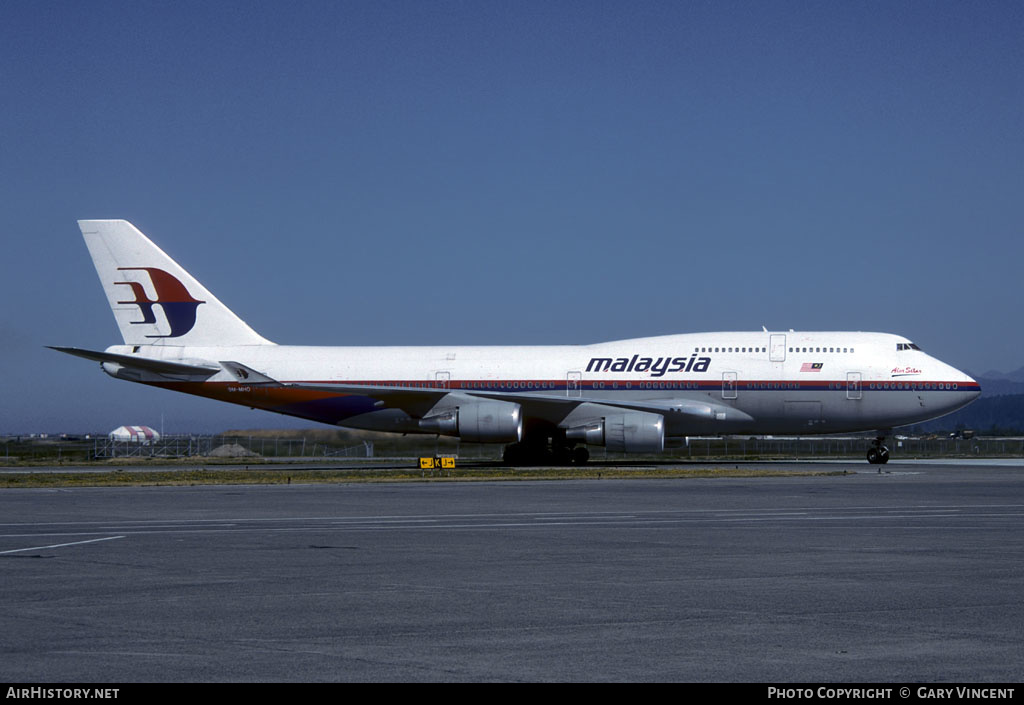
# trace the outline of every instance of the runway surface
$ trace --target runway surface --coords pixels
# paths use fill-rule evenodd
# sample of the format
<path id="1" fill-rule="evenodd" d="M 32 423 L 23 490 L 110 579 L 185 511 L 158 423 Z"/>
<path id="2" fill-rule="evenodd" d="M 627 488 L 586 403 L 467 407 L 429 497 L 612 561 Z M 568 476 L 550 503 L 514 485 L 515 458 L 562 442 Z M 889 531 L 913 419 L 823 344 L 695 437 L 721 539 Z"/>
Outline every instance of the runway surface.
<path id="1" fill-rule="evenodd" d="M 1024 674 L 1024 472 L 1018 465 L 890 464 L 882 474 L 865 464 L 848 464 L 854 475 L 772 478 L 109 488 L 0 490 L 0 680 L 11 682 L 96 681 L 672 681 L 1017 682 Z"/>

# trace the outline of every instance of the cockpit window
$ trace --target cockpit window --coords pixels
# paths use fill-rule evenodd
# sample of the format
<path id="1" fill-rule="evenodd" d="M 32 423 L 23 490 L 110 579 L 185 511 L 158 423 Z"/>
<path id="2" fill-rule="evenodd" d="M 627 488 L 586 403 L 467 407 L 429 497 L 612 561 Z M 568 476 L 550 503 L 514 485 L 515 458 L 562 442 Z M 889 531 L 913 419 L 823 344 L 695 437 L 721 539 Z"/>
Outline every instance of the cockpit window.
<path id="1" fill-rule="evenodd" d="M 920 351 L 921 349 L 919 346 L 913 343 L 897 343 L 897 351 L 912 350 L 916 350 Z"/>

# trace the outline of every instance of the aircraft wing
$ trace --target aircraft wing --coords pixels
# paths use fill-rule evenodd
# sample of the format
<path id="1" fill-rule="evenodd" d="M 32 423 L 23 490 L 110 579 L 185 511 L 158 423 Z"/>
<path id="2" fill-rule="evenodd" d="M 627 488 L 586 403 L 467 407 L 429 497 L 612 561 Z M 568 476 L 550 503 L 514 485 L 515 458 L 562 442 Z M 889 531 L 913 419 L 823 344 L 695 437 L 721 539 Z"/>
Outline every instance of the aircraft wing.
<path id="1" fill-rule="evenodd" d="M 540 396 L 535 393 L 488 391 L 463 389 L 417 388 L 375 385 L 316 383 L 281 383 L 284 387 L 367 396 L 377 399 L 380 406 L 399 408 L 414 416 L 422 416 L 446 396 L 453 395 L 519 403 L 527 415 L 554 418 L 564 417 L 576 407 L 586 403 L 637 411 L 644 411 L 662 414 L 680 414 L 706 421 L 753 421 L 752 417 L 736 408 L 711 401 L 671 398 L 647 400 L 620 400 L 585 397 Z M 245 367 L 237 363 L 221 363 L 226 366 Z M 250 379 L 254 374 L 269 379 L 254 371 L 250 371 Z"/>
<path id="2" fill-rule="evenodd" d="M 639 400 L 620 400 L 595 398 L 539 396 L 521 393 L 483 392 L 472 390 L 458 390 L 462 393 L 472 396 L 497 400 L 514 401 L 520 404 L 528 414 L 531 409 L 545 408 L 550 410 L 561 409 L 568 411 L 583 403 L 596 404 L 624 409 L 664 414 L 670 413 L 681 414 L 708 421 L 747 421 L 754 420 L 748 414 L 730 406 L 709 401 L 700 401 L 667 397 L 663 399 Z"/>
<path id="3" fill-rule="evenodd" d="M 450 394 L 453 390 L 434 388 L 414 388 L 385 385 L 360 384 L 304 383 L 280 382 L 239 362 L 231 361 L 221 361 L 222 368 L 234 377 L 239 383 L 250 385 L 278 386 L 283 388 L 336 393 L 340 395 L 359 395 L 376 399 L 378 408 L 396 408 L 401 409 L 413 417 L 421 417 L 428 413 L 441 399 Z"/>

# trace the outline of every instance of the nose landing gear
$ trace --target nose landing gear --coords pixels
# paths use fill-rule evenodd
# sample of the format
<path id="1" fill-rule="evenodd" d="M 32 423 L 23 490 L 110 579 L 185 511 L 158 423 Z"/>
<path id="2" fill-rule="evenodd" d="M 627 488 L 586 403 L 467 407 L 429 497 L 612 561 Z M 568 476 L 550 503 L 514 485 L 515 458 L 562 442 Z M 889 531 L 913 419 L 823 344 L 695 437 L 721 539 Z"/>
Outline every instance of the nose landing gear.
<path id="1" fill-rule="evenodd" d="M 869 463 L 879 465 L 887 463 L 889 459 L 889 449 L 883 444 L 886 438 L 885 436 L 879 436 L 873 441 L 872 445 L 867 452 L 867 459 Z"/>

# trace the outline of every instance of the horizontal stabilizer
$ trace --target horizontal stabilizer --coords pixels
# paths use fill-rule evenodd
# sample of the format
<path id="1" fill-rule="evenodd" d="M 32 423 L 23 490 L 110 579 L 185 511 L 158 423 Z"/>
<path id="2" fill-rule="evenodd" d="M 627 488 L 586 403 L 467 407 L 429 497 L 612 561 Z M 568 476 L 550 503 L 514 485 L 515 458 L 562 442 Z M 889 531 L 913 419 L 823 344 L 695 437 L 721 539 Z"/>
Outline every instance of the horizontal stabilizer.
<path id="1" fill-rule="evenodd" d="M 102 363 L 106 362 L 115 363 L 124 367 L 162 375 L 185 376 L 204 376 L 208 377 L 220 371 L 220 367 L 213 365 L 202 365 L 182 363 L 135 356 L 88 350 L 72 347 L 48 346 L 50 349 Z"/>

